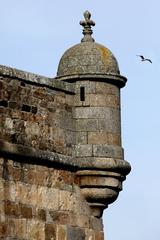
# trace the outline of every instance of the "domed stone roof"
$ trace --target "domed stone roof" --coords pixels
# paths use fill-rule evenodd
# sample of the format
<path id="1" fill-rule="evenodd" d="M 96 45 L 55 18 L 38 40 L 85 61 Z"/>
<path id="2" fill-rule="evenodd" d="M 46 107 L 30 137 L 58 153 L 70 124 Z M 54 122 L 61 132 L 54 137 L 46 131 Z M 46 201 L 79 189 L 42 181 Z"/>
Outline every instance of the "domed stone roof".
<path id="1" fill-rule="evenodd" d="M 56 78 L 64 80 L 71 80 L 78 77 L 79 78 L 87 77 L 94 78 L 113 78 L 118 77 L 121 82 L 121 85 L 125 86 L 126 79 L 120 75 L 118 63 L 116 59 L 110 50 L 104 46 L 100 44 L 95 42 L 91 35 L 92 35 L 92 31 L 91 27 L 96 24 L 90 19 L 91 15 L 87 10 L 84 14 L 85 20 L 80 21 L 80 25 L 84 26 L 83 32 L 84 36 L 79 44 L 75 45 L 67 50 L 63 55 L 60 60 L 59 64 Z"/>
<path id="2" fill-rule="evenodd" d="M 112 74 L 116 75 L 119 74 L 119 69 L 118 64 L 116 59 L 109 49 L 108 49 L 102 45 L 94 42 L 90 42 L 86 41 L 88 42 L 81 42 L 81 43 L 74 46 L 67 50 L 63 55 L 60 61 L 58 68 L 57 76 L 82 75 L 80 74 L 102 74 L 100 75 Z"/>

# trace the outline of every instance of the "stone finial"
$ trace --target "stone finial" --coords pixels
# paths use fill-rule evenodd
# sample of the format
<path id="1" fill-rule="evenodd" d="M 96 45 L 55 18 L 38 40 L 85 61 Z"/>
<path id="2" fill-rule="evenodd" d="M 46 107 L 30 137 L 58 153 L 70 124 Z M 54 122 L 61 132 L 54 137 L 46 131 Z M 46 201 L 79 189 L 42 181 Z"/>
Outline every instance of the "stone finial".
<path id="1" fill-rule="evenodd" d="M 83 32 L 84 37 L 81 40 L 81 42 L 94 42 L 94 40 L 91 36 L 93 32 L 91 28 L 91 26 L 95 26 L 95 22 L 90 19 L 91 17 L 91 13 L 89 11 L 85 11 L 83 15 L 84 15 L 85 20 L 80 21 L 80 25 L 82 25 L 84 27 Z"/>

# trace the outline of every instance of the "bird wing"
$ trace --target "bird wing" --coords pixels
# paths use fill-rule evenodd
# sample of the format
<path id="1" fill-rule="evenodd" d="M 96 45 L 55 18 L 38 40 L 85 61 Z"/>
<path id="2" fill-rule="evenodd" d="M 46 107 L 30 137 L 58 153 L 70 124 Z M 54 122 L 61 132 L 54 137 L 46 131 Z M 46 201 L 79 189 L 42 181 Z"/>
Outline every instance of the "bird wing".
<path id="1" fill-rule="evenodd" d="M 151 63 L 152 63 L 151 59 L 144 59 L 147 61 Z"/>
<path id="2" fill-rule="evenodd" d="M 140 60 L 144 60 L 145 59 L 143 55 L 136 55 L 138 56 L 142 59 Z"/>
<path id="3" fill-rule="evenodd" d="M 143 61 L 145 59 L 143 55 L 139 55 Z"/>

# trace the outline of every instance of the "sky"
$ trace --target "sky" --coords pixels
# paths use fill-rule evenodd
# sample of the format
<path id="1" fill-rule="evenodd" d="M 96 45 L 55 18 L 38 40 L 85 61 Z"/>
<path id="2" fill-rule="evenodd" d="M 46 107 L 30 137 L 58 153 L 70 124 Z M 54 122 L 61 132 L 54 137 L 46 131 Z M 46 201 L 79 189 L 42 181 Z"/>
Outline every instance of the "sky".
<path id="1" fill-rule="evenodd" d="M 75 44 L 79 43 L 82 36 L 82 28 L 78 22 L 83 19 L 83 12 L 88 9 L 92 14 L 92 18 L 96 23 L 93 35 L 95 40 L 109 48 L 117 58 L 121 73 L 129 79 L 126 85 L 121 91 L 122 119 L 122 140 L 125 153 L 125 160 L 129 161 L 132 167 L 132 170 L 123 185 L 123 190 L 120 194 L 118 199 L 105 210 L 103 217 L 105 236 L 105 240 L 143 240 L 160 239 L 160 157 L 160 78 L 160 34 L 159 30 L 160 16 L 159 14 L 160 4 L 159 0 L 136 0 L 132 1 L 124 0 L 119 1 L 115 0 L 53 0 L 0 0 L 1 11 L 0 18 L 0 64 L 50 77 L 56 76 L 58 63 L 64 51 Z M 151 59 L 153 63 L 145 62 L 141 62 L 137 54 L 141 54 Z"/>

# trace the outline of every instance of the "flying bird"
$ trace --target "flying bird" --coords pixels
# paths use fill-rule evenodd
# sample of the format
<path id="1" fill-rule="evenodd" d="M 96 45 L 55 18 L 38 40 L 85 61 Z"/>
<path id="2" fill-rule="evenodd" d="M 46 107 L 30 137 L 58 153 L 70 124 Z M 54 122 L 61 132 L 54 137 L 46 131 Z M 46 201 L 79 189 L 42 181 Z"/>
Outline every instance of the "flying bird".
<path id="1" fill-rule="evenodd" d="M 142 55 L 136 55 L 139 56 L 141 59 L 141 61 L 147 61 L 151 63 L 152 63 L 151 59 L 146 58 Z"/>

